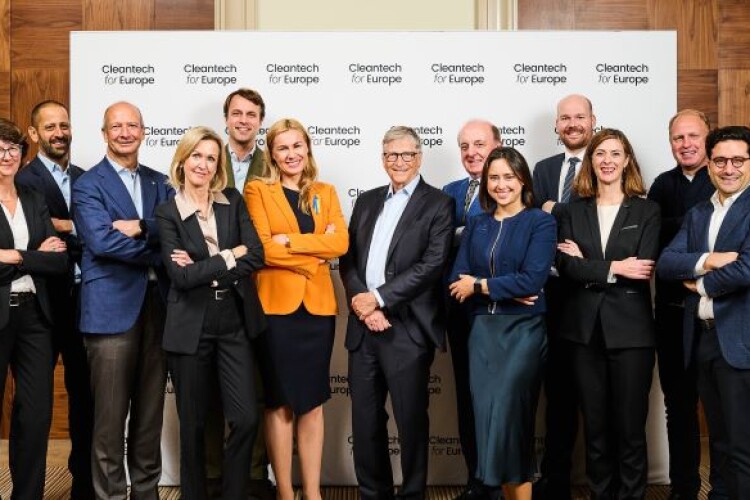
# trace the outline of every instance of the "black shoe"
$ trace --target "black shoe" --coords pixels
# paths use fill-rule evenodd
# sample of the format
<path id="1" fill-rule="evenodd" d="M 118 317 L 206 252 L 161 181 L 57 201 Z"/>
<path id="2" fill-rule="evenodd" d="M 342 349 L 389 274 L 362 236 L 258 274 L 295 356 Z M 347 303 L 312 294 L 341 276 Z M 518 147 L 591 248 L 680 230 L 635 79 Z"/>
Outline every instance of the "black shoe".
<path id="1" fill-rule="evenodd" d="M 276 496 L 276 489 L 269 479 L 251 479 L 248 483 L 248 498 L 251 500 L 275 500 Z"/>

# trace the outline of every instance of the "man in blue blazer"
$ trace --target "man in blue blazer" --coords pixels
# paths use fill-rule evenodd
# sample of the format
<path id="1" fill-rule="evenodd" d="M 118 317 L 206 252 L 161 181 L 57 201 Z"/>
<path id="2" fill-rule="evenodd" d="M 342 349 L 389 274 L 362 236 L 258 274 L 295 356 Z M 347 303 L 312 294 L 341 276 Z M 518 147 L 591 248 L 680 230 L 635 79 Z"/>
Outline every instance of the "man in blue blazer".
<path id="1" fill-rule="evenodd" d="M 36 105 L 32 110 L 28 136 L 40 147 L 37 156 L 16 175 L 16 183 L 31 188 L 42 194 L 49 210 L 53 225 L 59 237 L 66 242 L 70 266 L 68 273 L 55 278 L 49 277 L 47 281 L 53 316 L 54 363 L 61 355 L 64 366 L 64 381 L 68 399 L 68 419 L 71 448 L 68 465 L 72 478 L 71 498 L 78 500 L 93 499 L 94 495 L 91 477 L 91 435 L 93 423 L 93 405 L 90 388 L 88 364 L 82 338 L 77 328 L 77 306 L 80 289 L 80 271 L 76 264 L 80 262 L 81 248 L 70 213 L 71 201 L 71 187 L 85 171 L 68 162 L 72 135 L 68 111 L 64 105 L 56 101 L 46 100 Z"/>
<path id="2" fill-rule="evenodd" d="M 539 500 L 570 500 L 570 476 L 573 450 L 578 428 L 578 400 L 574 388 L 573 372 L 565 342 L 559 340 L 558 331 L 566 290 L 565 284 L 554 271 L 550 276 L 545 289 L 547 304 L 548 357 L 544 384 L 547 401 L 545 451 L 541 467 L 542 477 L 534 486 L 534 499 Z M 560 153 L 539 161 L 533 169 L 533 187 L 536 206 L 554 215 L 559 222 L 565 205 L 577 198 L 572 189 L 574 179 L 581 167 L 584 153 L 592 137 L 596 121 L 590 100 L 584 96 L 573 94 L 565 97 L 558 102 L 556 113 L 555 130 L 565 149 Z"/>
<path id="3" fill-rule="evenodd" d="M 705 412 L 714 449 L 712 456 L 718 463 L 718 470 L 732 499 L 750 499 L 750 427 L 746 424 L 750 410 L 750 285 L 750 190 L 746 189 L 750 181 L 750 127 L 732 126 L 713 130 L 706 139 L 709 175 L 716 189 L 710 200 L 699 204 L 689 211 L 678 233 L 657 261 L 657 272 L 662 279 L 680 280 L 690 292 L 685 299 L 683 331 L 685 364 L 695 364 L 698 374 L 698 390 Z"/>
<path id="4" fill-rule="evenodd" d="M 469 500 L 481 497 L 485 494 L 475 478 L 477 462 L 477 451 L 474 418 L 469 382 L 468 338 L 470 329 L 469 317 L 466 307 L 449 296 L 446 283 L 445 290 L 447 317 L 447 331 L 454 374 L 458 414 L 458 426 L 462 452 L 467 467 L 468 479 L 467 488 L 457 497 L 462 500 Z M 481 120 L 472 120 L 463 125 L 458 134 L 458 142 L 462 164 L 468 176 L 450 183 L 443 187 L 443 191 L 454 199 L 454 230 L 453 247 L 447 268 L 449 274 L 460 243 L 460 237 L 468 219 L 482 212 L 478 198 L 480 178 L 486 158 L 493 149 L 501 146 L 500 130 L 490 122 Z"/>
<path id="5" fill-rule="evenodd" d="M 138 151 L 145 134 L 141 112 L 130 103 L 117 102 L 105 110 L 102 132 L 107 145 L 106 157 L 80 178 L 73 188 L 74 221 L 83 245 L 80 329 L 83 333 L 90 367 L 94 407 L 92 470 L 96 498 L 126 498 L 127 490 L 123 460 L 125 420 L 130 411 L 127 441 L 128 468 L 131 484 L 131 498 L 158 500 L 157 486 L 161 473 L 160 442 L 166 374 L 166 365 L 161 343 L 165 312 L 159 285 L 167 286 L 161 260 L 158 229 L 154 216 L 156 206 L 168 200 L 174 193 L 165 176 L 138 163 Z"/>

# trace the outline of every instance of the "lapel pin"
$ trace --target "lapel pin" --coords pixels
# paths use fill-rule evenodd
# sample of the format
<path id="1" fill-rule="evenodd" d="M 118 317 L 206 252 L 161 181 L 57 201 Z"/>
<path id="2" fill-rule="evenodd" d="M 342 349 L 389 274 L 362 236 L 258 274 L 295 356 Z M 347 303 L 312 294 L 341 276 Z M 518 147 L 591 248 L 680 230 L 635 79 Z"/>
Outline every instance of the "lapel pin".
<path id="1" fill-rule="evenodd" d="M 319 195 L 315 194 L 313 197 L 313 210 L 316 215 L 320 215 L 320 200 Z"/>

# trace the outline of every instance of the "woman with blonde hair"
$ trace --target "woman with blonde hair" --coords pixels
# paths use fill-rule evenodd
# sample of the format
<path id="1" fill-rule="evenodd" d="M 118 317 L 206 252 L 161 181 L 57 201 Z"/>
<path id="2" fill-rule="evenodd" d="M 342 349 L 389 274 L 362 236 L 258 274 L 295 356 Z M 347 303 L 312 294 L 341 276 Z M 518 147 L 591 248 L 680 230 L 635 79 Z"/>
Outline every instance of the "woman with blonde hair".
<path id="1" fill-rule="evenodd" d="M 300 459 L 304 497 L 308 500 L 320 500 L 319 487 L 324 429 L 322 404 L 330 398 L 329 371 L 337 309 L 328 261 L 344 254 L 348 247 L 348 232 L 334 187 L 317 181 L 318 170 L 312 154 L 310 137 L 301 123 L 293 119 L 282 119 L 272 125 L 267 134 L 266 169 L 263 177 L 247 183 L 244 193 L 251 217 L 264 247 L 266 267 L 255 273 L 261 303 L 267 315 L 269 327 L 262 338 L 261 370 L 266 400 L 264 423 L 269 456 L 277 483 L 277 497 L 282 500 L 291 500 L 294 496 L 291 479 L 293 436 L 293 421 L 296 416 L 297 446 Z"/>
<path id="2" fill-rule="evenodd" d="M 168 356 L 168 365 L 175 388 L 180 426 L 181 491 L 183 499 L 207 499 L 204 436 L 207 408 L 213 399 L 210 393 L 218 381 L 223 411 L 229 430 L 224 451 L 222 494 L 224 498 L 241 498 L 245 496 L 252 451 L 258 422 L 251 341 L 266 325 L 251 273 L 263 266 L 263 249 L 241 196 L 234 188 L 226 188 L 227 176 L 222 160 L 224 149 L 220 137 L 208 127 L 195 127 L 186 132 L 178 144 L 170 170 L 170 181 L 177 191 L 175 198 L 159 206 L 156 211 L 161 238 L 162 256 L 172 283 L 167 300 L 167 315 L 162 344 Z"/>

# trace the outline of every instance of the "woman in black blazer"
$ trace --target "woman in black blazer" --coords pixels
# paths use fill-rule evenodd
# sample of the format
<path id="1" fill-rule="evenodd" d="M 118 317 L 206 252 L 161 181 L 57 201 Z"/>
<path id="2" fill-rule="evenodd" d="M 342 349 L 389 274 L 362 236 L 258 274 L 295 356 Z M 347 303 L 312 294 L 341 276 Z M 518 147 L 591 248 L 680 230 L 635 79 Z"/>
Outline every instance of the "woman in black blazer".
<path id="1" fill-rule="evenodd" d="M 4 394 L 7 369 L 10 364 L 15 381 L 15 391 L 12 408 L 10 443 L 10 467 L 13 484 L 13 497 L 20 499 L 39 499 L 43 498 L 48 433 L 51 423 L 54 367 L 51 324 L 52 318 L 50 301 L 47 295 L 44 276 L 68 272 L 65 242 L 57 237 L 42 195 L 14 183 L 26 145 L 23 134 L 15 124 L 0 118 L 0 203 L 2 210 L 0 217 L 0 394 Z"/>
<path id="2" fill-rule="evenodd" d="M 254 379 L 253 355 L 250 342 L 266 325 L 251 273 L 263 266 L 263 251 L 261 243 L 252 225 L 242 196 L 233 188 L 226 188 L 227 178 L 223 163 L 224 147 L 219 136 L 206 126 L 189 129 L 179 142 L 170 170 L 170 181 L 178 191 L 175 198 L 157 208 L 156 215 L 160 230 L 162 254 L 171 282 L 167 303 L 167 314 L 163 343 L 175 389 L 180 426 L 181 452 L 181 492 L 184 499 L 208 499 L 205 473 L 204 428 L 214 380 L 218 380 L 223 410 L 229 429 L 224 452 L 222 498 L 245 498 L 250 468 L 252 447 L 257 430 L 258 418 Z"/>
<path id="3" fill-rule="evenodd" d="M 582 167 L 573 187 L 581 199 L 569 204 L 560 224 L 558 271 L 571 282 L 561 322 L 560 335 L 569 342 L 580 397 L 586 435 L 587 469 L 592 499 L 641 499 L 645 497 L 647 462 L 645 428 L 654 360 L 654 329 L 650 288 L 650 280 L 658 253 L 660 216 L 658 204 L 643 198 L 645 190 L 637 161 L 628 139 L 620 130 L 604 129 L 595 135 L 587 148 Z"/>

